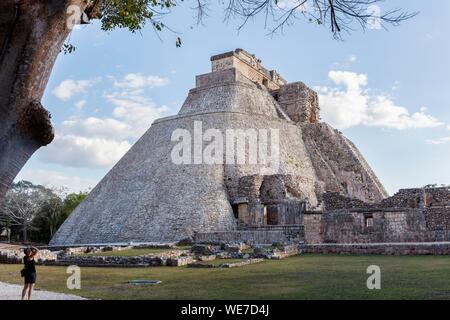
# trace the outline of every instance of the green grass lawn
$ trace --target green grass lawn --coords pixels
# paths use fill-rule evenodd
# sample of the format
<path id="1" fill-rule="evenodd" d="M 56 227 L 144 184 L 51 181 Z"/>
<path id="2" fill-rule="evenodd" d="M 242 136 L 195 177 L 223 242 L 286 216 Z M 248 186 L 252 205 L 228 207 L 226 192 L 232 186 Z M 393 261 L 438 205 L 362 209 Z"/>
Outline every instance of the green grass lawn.
<path id="1" fill-rule="evenodd" d="M 73 291 L 66 289 L 66 280 L 68 276 L 64 267 L 38 267 L 37 288 L 80 295 L 89 298 L 112 299 L 450 299 L 450 256 L 353 256 L 331 255 L 301 255 L 278 261 L 267 261 L 238 268 L 224 269 L 213 269 L 178 267 L 122 268 L 82 268 L 82 289 Z M 382 275 L 382 289 L 369 291 L 366 287 L 366 268 L 370 265 L 377 265 L 381 267 Z M 0 265 L 0 281 L 12 283 L 21 283 L 20 265 Z M 154 286 L 135 286 L 126 284 L 127 280 L 144 279 L 163 280 L 161 284 Z"/>
<path id="2" fill-rule="evenodd" d="M 190 246 L 186 246 L 184 247 L 177 247 L 172 249 L 170 248 L 152 248 L 134 249 L 130 249 L 114 251 L 107 251 L 103 252 L 91 253 L 84 254 L 84 255 L 91 256 L 134 256 L 143 255 L 158 254 L 174 250 L 185 250 L 190 249 Z"/>

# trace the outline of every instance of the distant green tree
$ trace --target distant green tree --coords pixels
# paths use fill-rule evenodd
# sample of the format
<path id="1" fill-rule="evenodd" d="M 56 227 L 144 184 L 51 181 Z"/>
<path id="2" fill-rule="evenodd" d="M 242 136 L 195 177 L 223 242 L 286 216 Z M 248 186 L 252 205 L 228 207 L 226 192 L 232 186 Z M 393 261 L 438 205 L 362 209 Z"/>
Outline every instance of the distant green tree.
<path id="1" fill-rule="evenodd" d="M 9 243 L 11 240 L 11 223 L 9 218 L 7 217 L 3 219 L 1 219 L 1 210 L 0 213 L 0 233 L 2 233 L 6 234 L 7 242 Z"/>
<path id="2" fill-rule="evenodd" d="M 40 185 L 36 185 L 28 181 L 22 181 L 14 183 L 7 193 L 4 201 L 0 206 L 0 229 L 5 228 L 12 230 L 13 238 L 21 238 L 23 242 L 29 241 L 46 243 L 50 240 L 61 225 L 73 211 L 87 196 L 87 192 L 72 193 L 66 194 L 63 189 L 50 188 Z"/>
<path id="3" fill-rule="evenodd" d="M 59 193 L 52 189 L 49 189 L 45 199 L 41 204 L 38 214 L 35 217 L 33 221 L 33 230 L 30 235 L 31 239 L 36 242 L 48 242 L 56 231 L 59 225 L 60 216 L 61 216 L 63 205 L 63 200 Z"/>
<path id="4" fill-rule="evenodd" d="M 27 243 L 28 239 L 28 235 L 29 231 L 35 229 L 34 220 L 40 214 L 42 206 L 47 199 L 51 190 L 48 189 L 41 185 L 36 185 L 28 181 L 20 181 L 12 185 L 0 207 L 0 220 L 11 225 L 19 228 L 22 233 L 22 240 Z"/>
<path id="5" fill-rule="evenodd" d="M 76 208 L 81 202 L 85 200 L 88 194 L 87 192 L 80 192 L 78 193 L 72 193 L 67 195 L 64 200 L 63 205 L 61 217 L 59 218 L 63 219 L 59 221 L 60 223 L 58 227 L 63 223 Z"/>
<path id="6" fill-rule="evenodd" d="M 59 228 L 75 209 L 87 196 L 87 192 L 72 193 L 65 195 L 59 190 L 53 189 L 51 193 L 48 194 L 48 198 L 43 202 L 39 213 L 33 222 L 35 228 L 31 235 L 32 240 L 39 242 L 43 242 L 48 243 Z"/>

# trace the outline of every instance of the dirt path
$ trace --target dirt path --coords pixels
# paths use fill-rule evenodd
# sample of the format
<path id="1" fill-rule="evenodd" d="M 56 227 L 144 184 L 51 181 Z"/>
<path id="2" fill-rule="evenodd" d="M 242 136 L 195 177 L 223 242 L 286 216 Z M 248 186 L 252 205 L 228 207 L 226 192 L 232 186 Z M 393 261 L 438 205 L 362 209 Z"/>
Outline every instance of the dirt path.
<path id="1" fill-rule="evenodd" d="M 35 290 L 32 296 L 32 300 L 83 300 L 86 298 L 78 297 L 80 296 L 52 292 L 40 290 Z M 9 284 L 0 282 L 0 300 L 20 300 L 21 296 L 22 289 L 23 287 L 19 285 Z"/>

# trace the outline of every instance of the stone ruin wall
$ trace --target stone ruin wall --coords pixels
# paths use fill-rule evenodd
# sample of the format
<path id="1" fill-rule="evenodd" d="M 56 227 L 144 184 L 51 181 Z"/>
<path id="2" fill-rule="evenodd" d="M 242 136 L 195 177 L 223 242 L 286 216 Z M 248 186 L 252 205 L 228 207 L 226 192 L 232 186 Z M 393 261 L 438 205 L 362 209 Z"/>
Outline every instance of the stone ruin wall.
<path id="1" fill-rule="evenodd" d="M 261 61 L 251 54 L 241 49 L 236 49 L 236 50 L 221 54 L 211 57 L 212 67 L 212 74 L 224 70 L 234 68 L 236 69 L 251 81 L 265 86 L 270 90 L 275 90 L 288 83 L 275 71 L 269 71 L 261 65 Z"/>
<path id="2" fill-rule="evenodd" d="M 255 83 L 263 88 L 266 88 L 277 102 L 283 112 L 288 116 L 288 120 L 298 123 L 320 123 L 320 111 L 318 97 L 317 93 L 301 82 L 289 83 L 284 79 L 274 70 L 269 71 L 261 65 L 261 61 L 254 56 L 241 49 L 240 49 L 211 57 L 212 69 L 211 73 L 200 75 L 196 77 L 196 87 L 198 88 L 210 86 L 216 84 L 232 83 L 238 81 L 244 83 Z"/>
<path id="3" fill-rule="evenodd" d="M 216 72 L 199 75 L 196 76 L 196 88 L 203 88 L 210 87 L 215 85 L 220 86 L 218 85 L 231 84 L 237 82 L 251 84 L 251 81 L 235 68 L 231 68 L 233 69 L 229 69 L 221 70 Z M 191 92 L 194 90 L 196 89 L 192 89 Z"/>
<path id="4" fill-rule="evenodd" d="M 298 226 L 293 228 L 287 228 L 279 227 L 254 230 L 245 230 L 221 232 L 197 233 L 194 237 L 196 243 L 219 243 L 228 242 L 237 243 L 241 242 L 249 244 L 270 244 L 292 242 L 297 243 L 303 239 L 303 227 Z"/>
<path id="5" fill-rule="evenodd" d="M 322 214 L 318 213 L 317 214 L 311 213 L 306 213 L 303 218 L 304 222 L 304 239 L 305 243 L 312 244 L 316 244 L 321 243 L 323 242 L 322 235 Z"/>
<path id="6" fill-rule="evenodd" d="M 325 209 L 323 213 L 307 213 L 304 218 L 305 224 L 305 241 L 312 244 L 323 243 L 371 243 L 394 242 L 421 242 L 450 241 L 450 188 L 418 188 L 416 189 L 405 189 L 401 190 L 393 196 L 376 203 L 366 203 L 357 199 L 353 199 L 334 193 L 328 193 L 324 195 L 324 201 Z M 366 219 L 372 219 L 371 226 L 366 226 Z"/>
<path id="7" fill-rule="evenodd" d="M 308 87 L 303 82 L 296 82 L 281 86 L 280 89 L 272 91 L 272 93 L 279 104 L 293 122 L 298 123 L 320 123 L 320 112 L 318 96 L 316 92 Z"/>
<path id="8" fill-rule="evenodd" d="M 325 123 L 312 124 L 310 123 L 301 123 L 303 135 L 303 141 L 310 156 L 319 182 L 316 188 L 316 193 L 320 201 L 323 194 L 329 192 L 336 192 L 366 202 L 377 202 L 385 199 L 388 195 L 383 186 L 355 146 L 337 130 Z"/>
<path id="9" fill-rule="evenodd" d="M 252 175 L 241 177 L 239 180 L 238 192 L 235 197 L 230 199 L 231 203 L 237 206 L 238 218 L 242 223 L 241 228 L 268 226 L 270 220 L 268 216 L 270 212 L 276 212 L 277 220 L 276 225 L 303 225 L 302 213 L 306 207 L 305 197 L 301 190 L 301 182 L 298 181 L 299 177 L 288 175 Z M 246 207 L 241 210 L 242 206 Z"/>

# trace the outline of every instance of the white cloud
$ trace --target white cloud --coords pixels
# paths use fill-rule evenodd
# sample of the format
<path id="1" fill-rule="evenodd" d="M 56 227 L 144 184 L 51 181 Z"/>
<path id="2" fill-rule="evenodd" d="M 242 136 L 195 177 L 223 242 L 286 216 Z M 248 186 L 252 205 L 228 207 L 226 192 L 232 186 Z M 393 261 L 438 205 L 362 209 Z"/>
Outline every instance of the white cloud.
<path id="1" fill-rule="evenodd" d="M 125 76 L 119 81 L 115 81 L 114 85 L 115 87 L 131 89 L 139 89 L 148 88 L 161 87 L 167 85 L 170 79 L 162 77 L 153 75 L 144 75 L 140 73 L 130 73 Z"/>
<path id="2" fill-rule="evenodd" d="M 448 143 L 450 143 L 450 137 L 442 137 L 444 138 L 432 139 L 427 140 L 425 141 L 429 144 L 436 145 L 440 145 Z"/>
<path id="3" fill-rule="evenodd" d="M 55 141 L 39 153 L 40 159 L 49 162 L 74 167 L 88 167 L 92 168 L 103 167 L 107 168 L 116 163 L 129 149 L 134 141 L 142 135 L 151 125 L 154 120 L 163 116 L 169 109 L 165 106 L 156 106 L 152 100 L 145 96 L 144 88 L 163 85 L 169 81 L 156 76 L 144 76 L 140 74 L 129 74 L 123 78 L 123 84 L 112 79 L 116 88 L 120 87 L 119 91 L 111 91 L 104 94 L 105 102 L 114 106 L 111 115 L 103 117 L 74 117 L 64 121 L 57 127 Z M 74 105 L 80 110 L 86 105 L 86 100 L 80 100 Z M 79 87 L 85 90 L 89 85 L 83 82 Z M 62 87 L 76 87 L 71 84 Z"/>
<path id="4" fill-rule="evenodd" d="M 119 119 L 130 126 L 129 134 L 133 137 L 139 137 L 148 129 L 155 119 L 162 117 L 169 109 L 165 106 L 157 107 L 151 100 L 144 96 L 140 95 L 124 93 L 113 93 L 105 96 L 108 102 L 114 105 L 113 116 L 118 119 Z"/>
<path id="5" fill-rule="evenodd" d="M 427 108 L 423 107 L 417 112 L 411 114 L 405 107 L 397 106 L 387 97 L 377 97 L 377 98 L 372 107 L 370 118 L 366 125 L 390 128 L 401 130 L 408 129 L 435 128 L 443 125 L 444 124 L 431 115 L 427 114 Z"/>
<path id="6" fill-rule="evenodd" d="M 69 79 L 61 82 L 52 92 L 54 95 L 63 101 L 68 101 L 75 95 L 79 93 L 83 93 L 96 82 L 98 81 L 98 79 L 80 80 L 73 80 Z"/>
<path id="7" fill-rule="evenodd" d="M 367 85 L 368 79 L 366 75 L 359 75 L 351 72 L 331 71 L 330 70 L 329 77 L 335 85 L 343 85 L 347 90 L 341 90 L 334 88 L 329 88 L 325 87 L 319 88 L 319 99 L 323 118 L 336 127 L 342 129 L 358 125 L 366 121 L 368 104 L 368 98 L 363 91 L 363 87 Z"/>
<path id="8" fill-rule="evenodd" d="M 88 137 L 111 139 L 116 139 L 120 140 L 127 139 L 130 135 L 131 127 L 127 124 L 114 118 L 107 118 L 103 119 L 94 117 L 89 117 L 87 118 L 77 118 L 63 121 L 59 127 L 58 133 L 61 135 L 68 135 Z"/>
<path id="9" fill-rule="evenodd" d="M 84 108 L 87 102 L 86 100 L 80 100 L 76 102 L 75 105 L 76 109 L 81 110 Z"/>
<path id="10" fill-rule="evenodd" d="M 45 186 L 58 188 L 63 187 L 67 188 L 69 192 L 75 192 L 86 191 L 92 188 L 97 184 L 97 180 L 83 178 L 78 176 L 68 175 L 64 173 L 56 171 L 48 170 L 31 170 L 27 169 L 20 172 L 15 181 L 25 180 L 30 181 L 36 184 L 46 185 Z"/>
<path id="11" fill-rule="evenodd" d="M 129 149 L 131 145 L 127 140 L 121 141 L 103 138 L 94 138 L 72 135 L 59 135 L 57 134 L 54 141 L 40 153 L 40 159 L 44 161 L 66 165 L 73 167 L 88 167 L 92 168 L 109 167 L 115 164 Z"/>
<path id="12" fill-rule="evenodd" d="M 334 86 L 330 87 L 318 87 L 320 101 L 323 119 L 339 129 L 344 129 L 355 126 L 361 125 L 388 128 L 401 130 L 419 128 L 431 128 L 441 126 L 444 124 L 427 113 L 427 109 L 423 107 L 418 111 L 411 114 L 407 108 L 395 104 L 390 97 L 382 95 L 372 95 L 367 87 L 368 83 L 368 76 L 364 74 L 357 74 L 353 72 L 339 71 L 330 71 L 328 75 Z"/>

